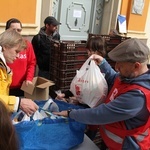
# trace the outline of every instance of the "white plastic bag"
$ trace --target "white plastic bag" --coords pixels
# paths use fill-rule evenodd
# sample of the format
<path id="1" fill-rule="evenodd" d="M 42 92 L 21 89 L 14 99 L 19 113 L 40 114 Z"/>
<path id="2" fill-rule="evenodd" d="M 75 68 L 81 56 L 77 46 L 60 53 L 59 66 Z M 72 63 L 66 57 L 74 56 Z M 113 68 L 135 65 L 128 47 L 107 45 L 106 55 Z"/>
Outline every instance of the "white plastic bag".
<path id="1" fill-rule="evenodd" d="M 94 107 L 97 106 L 102 103 L 105 99 L 107 95 L 108 89 L 107 83 L 103 75 L 100 70 L 100 69 L 91 58 L 88 58 L 77 73 L 73 80 L 72 81 L 70 86 L 70 90 L 74 95 L 80 103 L 86 104 L 90 107 Z"/>

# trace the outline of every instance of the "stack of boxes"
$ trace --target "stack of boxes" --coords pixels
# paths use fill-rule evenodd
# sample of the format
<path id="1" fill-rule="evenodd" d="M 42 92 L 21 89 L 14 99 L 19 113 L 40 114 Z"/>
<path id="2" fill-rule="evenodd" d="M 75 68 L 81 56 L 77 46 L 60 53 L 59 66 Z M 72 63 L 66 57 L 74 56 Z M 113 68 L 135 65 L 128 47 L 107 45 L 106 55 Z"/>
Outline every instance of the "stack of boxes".
<path id="1" fill-rule="evenodd" d="M 71 82 L 74 77 L 76 74 L 76 70 L 80 69 L 80 68 L 86 60 L 88 57 L 86 49 L 86 41 L 51 41 L 51 46 L 50 65 L 50 80 L 54 81 L 55 85 L 54 89 L 57 90 L 61 89 L 62 90 L 68 90 L 70 87 Z"/>
<path id="2" fill-rule="evenodd" d="M 107 55 L 111 50 L 124 41 L 130 38 L 131 37 L 125 37 L 116 35 L 116 36 L 105 35 L 93 34 L 89 34 L 88 38 L 92 37 L 93 36 L 102 36 L 104 38 L 106 51 L 106 59 L 113 68 L 115 68 L 115 62 L 109 59 L 108 55 Z"/>
<path id="3" fill-rule="evenodd" d="M 72 80 L 76 74 L 76 71 L 79 70 L 88 57 L 86 47 L 86 41 L 56 41 L 52 40 L 51 43 L 50 65 L 50 80 L 52 80 L 55 84 L 56 85 L 52 88 L 55 90 L 62 90 L 62 91 L 70 89 L 70 85 Z M 114 62 L 108 58 L 107 53 L 109 52 L 119 44 L 127 39 L 129 39 L 129 37 L 115 36 L 103 35 L 89 34 L 89 38 L 92 36 L 101 36 L 103 37 L 105 41 L 106 51 L 106 59 L 114 69 L 115 63 L 116 62 Z"/>

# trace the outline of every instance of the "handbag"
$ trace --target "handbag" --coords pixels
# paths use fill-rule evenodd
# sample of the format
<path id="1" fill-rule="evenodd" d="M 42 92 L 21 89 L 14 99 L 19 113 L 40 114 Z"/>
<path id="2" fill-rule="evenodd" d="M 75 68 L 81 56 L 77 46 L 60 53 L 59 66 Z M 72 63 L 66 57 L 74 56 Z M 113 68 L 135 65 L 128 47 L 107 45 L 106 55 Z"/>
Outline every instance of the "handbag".
<path id="1" fill-rule="evenodd" d="M 90 56 L 85 62 L 80 69 L 79 71 L 78 69 L 76 75 L 72 81 L 70 86 L 70 90 L 74 95 L 80 103 L 86 104 L 90 107 L 95 107 L 102 103 L 105 99 L 107 95 L 108 90 L 108 86 L 103 74 L 101 72 L 99 67 L 95 64 L 94 60 L 90 59 L 92 58 Z"/>
<path id="2" fill-rule="evenodd" d="M 24 121 L 19 122 L 21 123 L 14 124 L 18 137 L 20 144 L 20 150 L 68 150 L 82 143 L 84 138 L 84 133 L 86 125 L 78 122 L 70 118 L 60 117 L 58 115 L 58 118 L 52 119 L 48 117 L 45 118 L 40 120 Z M 82 108 L 84 107 L 78 106 L 76 106 L 72 104 L 66 103 L 62 101 L 54 100 L 54 101 L 58 106 L 60 111 L 64 110 L 73 109 L 77 109 Z M 39 107 L 43 107 L 43 105 L 47 102 L 45 101 L 35 101 Z"/>

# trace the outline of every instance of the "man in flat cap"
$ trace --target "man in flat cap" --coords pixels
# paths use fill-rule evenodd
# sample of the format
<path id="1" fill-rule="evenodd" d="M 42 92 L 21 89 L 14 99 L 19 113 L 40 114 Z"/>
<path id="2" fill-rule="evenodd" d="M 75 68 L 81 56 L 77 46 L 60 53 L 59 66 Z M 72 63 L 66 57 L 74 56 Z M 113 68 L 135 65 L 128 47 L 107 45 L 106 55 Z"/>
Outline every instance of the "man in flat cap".
<path id="1" fill-rule="evenodd" d="M 141 41 L 135 38 L 131 38 L 123 42 L 112 50 L 108 55 L 112 60 L 116 62 L 115 71 L 102 56 L 95 55 L 91 55 L 101 70 L 105 75 L 110 91 L 104 103 L 95 108 L 72 110 L 59 112 L 54 114 L 65 116 L 68 116 L 73 119 L 82 123 L 89 124 L 95 124 L 99 125 L 100 133 L 105 143 L 109 149 L 114 150 L 150 150 L 150 71 L 147 66 L 150 52 L 148 47 Z"/>
<path id="2" fill-rule="evenodd" d="M 51 45 L 50 43 L 51 39 L 58 40 L 60 40 L 60 35 L 57 30 L 58 27 L 61 23 L 57 21 L 55 17 L 51 16 L 47 16 L 49 17 L 45 18 L 44 23 L 45 26 L 41 28 L 38 34 L 33 37 L 32 42 L 32 43 L 36 57 L 37 61 L 37 64 L 39 69 L 38 76 L 40 76 L 49 79 L 50 73 L 49 75 L 50 59 Z"/>

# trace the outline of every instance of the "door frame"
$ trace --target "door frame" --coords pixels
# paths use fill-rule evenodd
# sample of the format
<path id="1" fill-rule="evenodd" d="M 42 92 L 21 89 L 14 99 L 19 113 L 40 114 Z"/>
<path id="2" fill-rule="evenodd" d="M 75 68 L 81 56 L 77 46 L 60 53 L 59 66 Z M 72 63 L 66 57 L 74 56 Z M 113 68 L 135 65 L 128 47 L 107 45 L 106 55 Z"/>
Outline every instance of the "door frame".
<path id="1" fill-rule="evenodd" d="M 104 6 L 102 20 L 100 30 L 100 34 L 108 34 L 110 30 L 110 29 L 115 28 L 116 28 L 117 22 L 117 17 L 120 12 L 121 5 L 121 1 L 119 0 L 104 0 Z M 41 21 L 40 25 L 42 28 L 43 24 L 43 21 L 46 17 L 51 15 L 55 17 L 59 20 L 60 19 L 58 14 L 55 12 L 54 14 L 53 10 L 55 10 L 59 4 L 59 0 L 42 0 L 41 15 Z M 90 24 L 89 29 L 89 31 L 93 32 L 94 29 L 93 28 L 94 21 L 93 20 Z M 92 8 L 94 9 L 96 8 L 96 4 L 97 0 L 92 0 Z M 62 9 L 60 8 L 58 7 L 58 9 Z"/>

